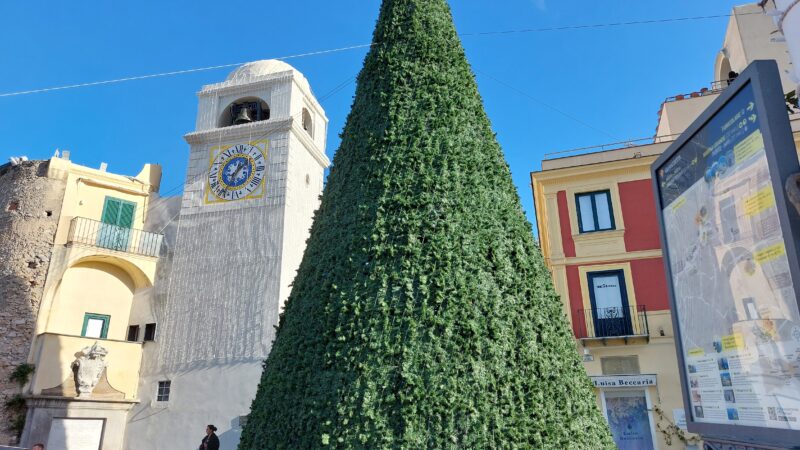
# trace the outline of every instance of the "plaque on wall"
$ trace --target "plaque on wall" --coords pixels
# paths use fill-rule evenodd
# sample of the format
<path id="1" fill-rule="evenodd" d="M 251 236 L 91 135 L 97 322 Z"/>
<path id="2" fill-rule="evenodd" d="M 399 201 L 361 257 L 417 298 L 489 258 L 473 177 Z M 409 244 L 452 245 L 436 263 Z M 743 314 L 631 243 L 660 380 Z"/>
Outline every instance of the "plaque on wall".
<path id="1" fill-rule="evenodd" d="M 54 418 L 51 424 L 50 431 L 46 448 L 49 450 L 100 450 L 102 439 L 104 424 L 104 419 L 61 418 Z"/>

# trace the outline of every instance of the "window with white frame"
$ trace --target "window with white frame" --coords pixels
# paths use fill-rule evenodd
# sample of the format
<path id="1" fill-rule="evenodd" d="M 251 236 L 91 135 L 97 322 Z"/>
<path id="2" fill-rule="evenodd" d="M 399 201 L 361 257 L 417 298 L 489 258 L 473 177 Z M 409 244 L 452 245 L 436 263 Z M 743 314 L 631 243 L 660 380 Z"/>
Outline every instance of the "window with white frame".
<path id="1" fill-rule="evenodd" d="M 579 231 L 582 233 L 611 230 L 615 229 L 614 217 L 612 208 L 610 191 L 600 191 L 576 194 L 576 200 L 578 216 Z"/>
<path id="2" fill-rule="evenodd" d="M 104 339 L 107 339 L 108 329 L 109 328 L 110 316 L 108 315 L 89 313 L 85 313 L 81 336 L 84 337 Z"/>
<path id="3" fill-rule="evenodd" d="M 158 383 L 156 401 L 161 402 L 168 402 L 170 397 L 171 385 L 171 381 L 166 380 L 164 381 L 159 381 Z"/>

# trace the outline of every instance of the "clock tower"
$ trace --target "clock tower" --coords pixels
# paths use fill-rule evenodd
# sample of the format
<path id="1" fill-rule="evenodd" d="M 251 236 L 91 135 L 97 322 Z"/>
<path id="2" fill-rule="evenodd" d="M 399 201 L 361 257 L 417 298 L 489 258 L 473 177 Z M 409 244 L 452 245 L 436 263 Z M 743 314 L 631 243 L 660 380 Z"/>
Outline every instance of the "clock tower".
<path id="1" fill-rule="evenodd" d="M 146 342 L 139 389 L 140 404 L 129 414 L 126 449 L 182 448 L 199 443 L 207 424 L 215 424 L 222 449 L 235 449 L 262 374 L 262 363 L 270 351 L 283 302 L 288 296 L 322 192 L 324 171 L 331 164 L 325 154 L 327 119 L 303 75 L 283 61 L 269 60 L 245 64 L 230 74 L 224 82 L 206 86 L 200 91 L 196 130 L 184 136 L 191 149 L 175 241 L 154 289 L 152 312 L 157 327 L 152 342 Z"/>

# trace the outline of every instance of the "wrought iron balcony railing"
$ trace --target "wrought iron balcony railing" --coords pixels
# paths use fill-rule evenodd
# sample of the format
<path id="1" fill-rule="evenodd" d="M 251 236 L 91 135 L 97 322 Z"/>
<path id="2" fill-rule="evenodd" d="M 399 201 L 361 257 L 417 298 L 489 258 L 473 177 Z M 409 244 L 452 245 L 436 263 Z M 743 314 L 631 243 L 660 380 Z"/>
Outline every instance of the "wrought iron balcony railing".
<path id="1" fill-rule="evenodd" d="M 649 333 L 646 308 L 643 304 L 636 307 L 618 307 L 577 310 L 574 318 L 576 326 L 576 338 L 583 339 L 623 338 L 634 337 L 648 337 Z"/>
<path id="2" fill-rule="evenodd" d="M 123 252 L 152 257 L 158 257 L 163 240 L 163 235 L 130 228 L 121 227 L 82 217 L 74 217 L 71 222 L 68 239 L 68 243 L 85 245 Z"/>
<path id="3" fill-rule="evenodd" d="M 705 96 L 718 94 L 729 86 L 733 82 L 733 78 L 729 80 L 717 80 L 710 83 L 710 87 L 704 87 L 697 91 L 689 93 L 676 95 L 665 99 L 665 103 L 668 103 L 687 99 L 703 97 Z"/>

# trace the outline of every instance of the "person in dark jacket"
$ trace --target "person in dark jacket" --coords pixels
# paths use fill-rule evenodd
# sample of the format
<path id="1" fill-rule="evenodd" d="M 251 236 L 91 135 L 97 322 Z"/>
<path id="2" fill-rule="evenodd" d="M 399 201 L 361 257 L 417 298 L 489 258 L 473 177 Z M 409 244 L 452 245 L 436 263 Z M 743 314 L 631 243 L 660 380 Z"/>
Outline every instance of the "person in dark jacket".
<path id="1" fill-rule="evenodd" d="M 220 446 L 220 442 L 218 438 L 214 433 L 218 430 L 214 425 L 208 424 L 206 430 L 206 436 L 202 440 L 199 450 L 219 450 Z"/>

